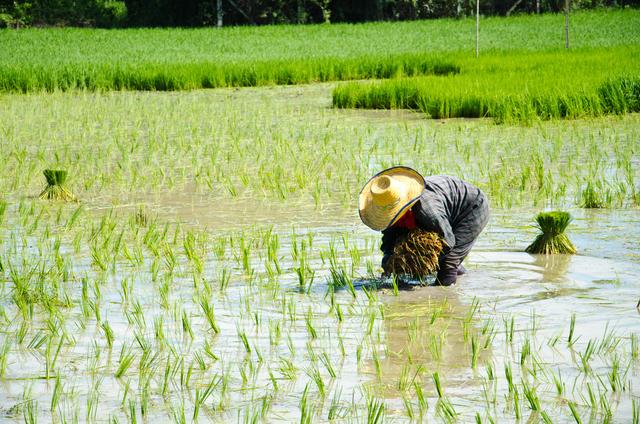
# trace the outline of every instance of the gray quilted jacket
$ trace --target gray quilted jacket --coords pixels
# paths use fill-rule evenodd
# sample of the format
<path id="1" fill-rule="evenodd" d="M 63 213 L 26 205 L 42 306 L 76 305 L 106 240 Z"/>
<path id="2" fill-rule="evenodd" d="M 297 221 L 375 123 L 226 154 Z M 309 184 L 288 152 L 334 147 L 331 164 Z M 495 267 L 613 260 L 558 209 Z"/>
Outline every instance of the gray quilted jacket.
<path id="1" fill-rule="evenodd" d="M 440 266 L 437 278 L 438 284 L 449 285 L 455 283 L 459 267 L 489 219 L 489 210 L 488 203 L 483 193 L 476 187 L 456 177 L 439 175 L 425 177 L 425 188 L 422 193 L 419 200 L 412 208 L 417 226 L 423 230 L 436 232 L 441 236 L 447 245 L 440 259 Z M 383 236 L 381 249 L 385 255 L 384 261 L 393 251 L 393 247 L 398 237 L 406 233 L 407 229 L 390 227 L 382 232 Z"/>

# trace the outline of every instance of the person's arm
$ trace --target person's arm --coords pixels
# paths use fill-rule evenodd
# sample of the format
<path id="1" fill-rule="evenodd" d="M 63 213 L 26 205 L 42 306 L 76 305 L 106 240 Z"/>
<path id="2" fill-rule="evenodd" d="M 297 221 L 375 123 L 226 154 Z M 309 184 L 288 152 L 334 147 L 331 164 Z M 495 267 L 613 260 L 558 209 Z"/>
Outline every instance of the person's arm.
<path id="1" fill-rule="evenodd" d="M 426 231 L 432 231 L 437 233 L 442 238 L 445 243 L 443 253 L 446 254 L 455 246 L 455 236 L 448 220 L 444 217 L 444 213 L 438 205 L 434 205 L 424 192 L 420 199 L 413 208 L 417 226 Z"/>
<path id="2" fill-rule="evenodd" d="M 436 279 L 436 284 L 447 286 L 454 284 L 457 279 L 457 268 L 451 265 L 451 261 L 448 260 L 448 256 L 455 246 L 456 240 L 453 230 L 448 220 L 445 216 L 444 209 L 437 199 L 431 199 L 427 193 L 423 193 L 420 200 L 414 207 L 414 211 L 417 225 L 423 230 L 436 232 L 443 240 L 445 245 L 439 261 L 439 268 Z"/>
<path id="3" fill-rule="evenodd" d="M 396 241 L 401 234 L 402 230 L 403 229 L 397 228 L 392 227 L 382 231 L 382 243 L 380 249 L 385 255 L 393 254 L 393 249 Z"/>
<path id="4" fill-rule="evenodd" d="M 389 257 L 393 254 L 393 250 L 396 242 L 398 238 L 408 231 L 402 228 L 397 228 L 391 227 L 382 231 L 382 244 L 380 248 L 383 253 L 383 257 L 381 265 L 384 269 L 385 264 Z"/>

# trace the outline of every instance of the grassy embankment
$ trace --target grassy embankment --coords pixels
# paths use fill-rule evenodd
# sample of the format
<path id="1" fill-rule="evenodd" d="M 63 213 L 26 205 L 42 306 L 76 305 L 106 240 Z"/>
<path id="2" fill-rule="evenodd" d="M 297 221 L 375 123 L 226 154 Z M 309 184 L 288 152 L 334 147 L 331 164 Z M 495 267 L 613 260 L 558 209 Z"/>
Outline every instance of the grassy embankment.
<path id="1" fill-rule="evenodd" d="M 5 30 L 0 32 L 4 54 L 0 55 L 0 91 L 10 92 L 50 91 L 76 89 L 103 90 L 175 90 L 233 86 L 249 86 L 439 74 L 462 72 L 462 79 L 478 70 L 474 61 L 468 61 L 474 46 L 472 19 L 354 25 L 253 27 L 216 29 L 141 29 L 119 30 L 67 29 L 33 29 L 17 31 Z M 548 51 L 563 48 L 561 16 L 547 15 L 487 19 L 482 21 L 482 49 L 488 56 L 511 62 L 525 51 Z M 573 46 L 578 49 L 593 48 L 617 50 L 615 46 L 640 45 L 640 37 L 635 29 L 640 26 L 640 13 L 633 11 L 577 12 L 572 18 Z M 358 104 L 358 100 L 344 100 L 340 105 Z M 565 67 L 559 73 L 570 74 L 571 68 Z M 385 107 L 381 101 L 376 107 Z"/>

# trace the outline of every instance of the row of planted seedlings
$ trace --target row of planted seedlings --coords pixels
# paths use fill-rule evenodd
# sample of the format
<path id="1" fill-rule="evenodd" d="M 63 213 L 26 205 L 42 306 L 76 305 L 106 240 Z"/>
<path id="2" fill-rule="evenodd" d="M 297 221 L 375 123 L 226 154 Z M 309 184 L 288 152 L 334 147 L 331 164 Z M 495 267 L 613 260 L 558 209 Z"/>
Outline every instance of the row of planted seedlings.
<path id="1" fill-rule="evenodd" d="M 287 393 L 313 393 L 313 402 L 304 394 L 299 400 L 303 415 L 313 416 L 327 407 L 335 415 L 362 414 L 358 399 L 351 397 L 358 387 L 358 380 L 344 382 L 339 392 L 349 389 L 350 403 L 336 395 L 330 407 L 324 402 L 345 362 L 355 369 L 369 347 L 358 329 L 371 306 L 366 298 L 353 295 L 327 301 L 323 290 L 312 295 L 313 273 L 310 267 L 313 236 L 291 242 L 291 258 L 279 247 L 279 236 L 271 229 L 225 234 L 209 240 L 209 234 L 177 225 L 162 225 L 139 211 L 124 223 L 112 212 L 96 214 L 79 206 L 72 211 L 24 201 L 8 214 L 13 230 L 4 238 L 5 254 L 2 259 L 7 278 L 2 290 L 3 335 L 1 368 L 3 379 L 13 390 L 21 388 L 21 395 L 7 397 L 16 403 L 6 406 L 10 414 L 22 414 L 28 422 L 51 414 L 58 419 L 96 420 L 96 412 L 108 410 L 112 419 L 131 420 L 169 414 L 178 422 L 197 418 L 199 414 L 234 416 L 248 420 L 291 409 Z M 328 262 L 338 252 L 329 249 L 325 254 Z M 380 333 L 372 327 L 369 334 Z M 377 305 L 371 315 L 375 320 Z"/>
<path id="2" fill-rule="evenodd" d="M 216 235 L 184 225 L 164 223 L 141 209 L 124 219 L 114 211 L 90 211 L 81 206 L 57 206 L 26 200 L 9 206 L 4 212 L 2 269 L 0 371 L 7 396 L 2 406 L 6 413 L 32 422 L 49 417 L 95 421 L 103 410 L 114 421 L 134 421 L 163 415 L 179 422 L 208 417 L 254 421 L 273 416 L 310 422 L 317 418 L 377 422 L 390 415 L 419 420 L 429 417 L 445 421 L 476 419 L 484 422 L 536 416 L 548 423 L 557 416 L 608 421 L 628 413 L 638 423 L 639 407 L 633 383 L 638 379 L 638 334 L 621 334 L 607 327 L 599 338 L 577 333 L 574 314 L 568 327 L 550 331 L 534 311 L 527 317 L 503 311 L 489 299 L 452 304 L 446 296 L 421 304 L 416 315 L 392 307 L 394 296 L 403 296 L 393 281 L 380 281 L 374 262 L 377 240 L 332 233 L 258 227 Z M 471 393 L 460 390 L 460 380 L 476 389 Z M 390 341 L 400 336 L 399 345 Z"/>
<path id="3" fill-rule="evenodd" d="M 41 189 L 43 169 L 60 162 L 69 173 L 69 186 L 77 196 L 111 200 L 116 190 L 138 194 L 141 189 L 184 191 L 189 196 L 214 196 L 231 202 L 257 198 L 266 201 L 288 202 L 300 199 L 320 209 L 329 203 L 351 209 L 360 186 L 375 170 L 402 163 L 420 170 L 425 174 L 446 174 L 459 176 L 478 185 L 490 196 L 494 205 L 503 207 L 537 205 L 561 207 L 573 204 L 588 207 L 626 207 L 640 204 L 639 184 L 637 116 L 589 121 L 541 123 L 530 127 L 499 126 L 475 122 L 455 122 L 445 125 L 419 120 L 399 123 L 361 120 L 344 123 L 339 112 L 311 108 L 302 112 L 291 109 L 278 112 L 272 103 L 244 104 L 249 110 L 245 115 L 235 103 L 215 108 L 214 118 L 204 115 L 210 111 L 210 98 L 199 92 L 178 101 L 160 96 L 142 106 L 145 96 L 126 94 L 121 98 L 84 96 L 71 98 L 54 96 L 48 99 L 50 116 L 35 110 L 37 102 L 20 99 L 9 113 L 26 117 L 23 123 L 7 118 L 7 128 L 0 140 L 7 149 L 6 165 L 0 173 L 0 180 L 9 193 L 34 192 Z M 69 126 L 58 110 L 65 110 L 81 124 Z M 292 123 L 274 127 L 271 123 L 275 119 Z M 52 140 L 48 133 L 64 135 Z M 108 117 L 99 107 L 114 114 Z M 301 112 L 304 119 L 292 118 Z"/>

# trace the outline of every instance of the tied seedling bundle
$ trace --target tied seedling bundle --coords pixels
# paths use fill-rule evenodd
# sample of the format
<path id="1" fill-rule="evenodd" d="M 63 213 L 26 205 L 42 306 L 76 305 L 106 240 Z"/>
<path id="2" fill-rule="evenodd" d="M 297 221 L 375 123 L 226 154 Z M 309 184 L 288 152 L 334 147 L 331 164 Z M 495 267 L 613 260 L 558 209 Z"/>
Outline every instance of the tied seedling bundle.
<path id="1" fill-rule="evenodd" d="M 63 170 L 52 170 L 48 169 L 43 171 L 47 184 L 47 185 L 40 195 L 40 199 L 53 200 L 73 201 L 77 200 L 73 194 L 64 184 L 67 177 L 67 171 Z"/>
<path id="2" fill-rule="evenodd" d="M 531 245 L 526 248 L 526 252 L 534 254 L 576 254 L 576 248 L 564 233 L 565 230 L 571 221 L 571 217 L 569 213 L 560 211 L 555 211 L 551 212 L 545 212 L 539 213 L 536 217 L 537 226 L 543 233 L 539 234 Z"/>
<path id="3" fill-rule="evenodd" d="M 410 230 L 406 235 L 400 237 L 396 242 L 393 252 L 384 265 L 384 271 L 385 275 L 389 275 L 408 276 L 415 279 L 421 279 L 428 275 L 437 271 L 439 266 L 439 257 L 444 248 L 444 244 L 440 237 L 435 232 L 429 232 L 418 229 Z"/>

